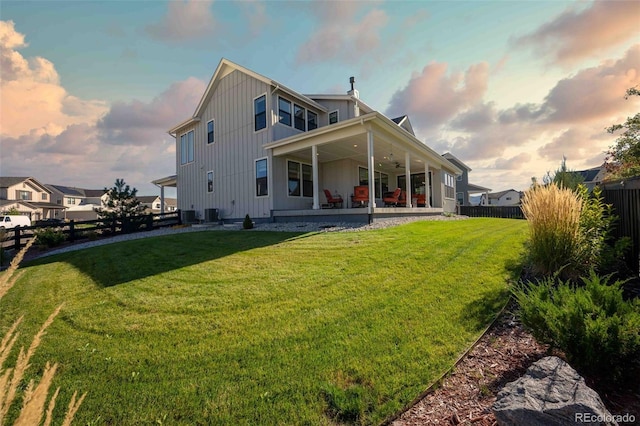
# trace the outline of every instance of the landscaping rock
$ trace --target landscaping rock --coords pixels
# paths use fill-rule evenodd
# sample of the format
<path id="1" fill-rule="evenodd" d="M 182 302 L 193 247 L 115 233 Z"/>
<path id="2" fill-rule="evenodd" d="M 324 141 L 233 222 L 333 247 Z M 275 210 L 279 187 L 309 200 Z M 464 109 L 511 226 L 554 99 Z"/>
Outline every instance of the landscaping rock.
<path id="1" fill-rule="evenodd" d="M 524 376 L 513 382 L 507 384 L 498 394 L 497 399 L 492 408 L 498 424 L 505 426 L 510 425 L 527 426 L 542 425 L 557 426 L 582 424 L 597 425 L 613 425 L 617 424 L 597 393 L 586 385 L 583 378 L 568 364 L 558 357 L 550 356 L 539 360 L 530 366 Z"/>

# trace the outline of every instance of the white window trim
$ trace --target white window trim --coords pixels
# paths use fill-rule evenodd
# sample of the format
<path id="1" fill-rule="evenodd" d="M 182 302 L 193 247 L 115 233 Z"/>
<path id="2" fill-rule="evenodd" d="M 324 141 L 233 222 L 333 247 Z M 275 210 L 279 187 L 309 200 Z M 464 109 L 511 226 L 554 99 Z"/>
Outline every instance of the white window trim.
<path id="1" fill-rule="evenodd" d="M 271 190 L 270 167 L 270 163 L 268 157 L 262 157 L 254 159 L 253 190 L 254 198 L 261 199 L 269 197 L 272 191 Z M 267 195 L 257 195 L 256 187 L 255 186 L 257 178 L 257 162 L 262 160 L 266 160 L 267 164 Z"/>
<path id="2" fill-rule="evenodd" d="M 455 200 L 456 195 L 455 176 L 447 172 L 444 172 L 444 180 L 443 184 L 444 188 L 444 193 L 443 195 L 445 199 Z M 447 187 L 452 188 L 453 188 L 453 197 L 447 197 Z M 447 177 L 451 177 L 451 182 L 449 182 L 453 185 L 448 185 L 448 181 Z"/>
<path id="3" fill-rule="evenodd" d="M 313 198 L 313 195 L 304 195 L 304 191 L 303 187 L 304 183 L 302 168 L 302 165 L 306 165 L 313 168 L 312 164 L 301 161 L 297 159 L 287 158 L 286 161 L 286 193 L 288 198 L 301 199 L 308 199 Z M 289 194 L 289 190 L 288 183 L 289 179 L 288 172 L 288 165 L 289 161 L 297 163 L 300 165 L 299 173 L 300 171 L 300 195 L 297 196 Z"/>
<path id="4" fill-rule="evenodd" d="M 331 125 L 330 118 L 331 114 L 336 113 L 336 123 L 332 123 L 335 124 L 337 124 L 340 120 L 339 114 L 339 110 L 335 109 L 337 110 L 330 111 L 327 117 L 328 117 L 328 125 Z"/>
<path id="5" fill-rule="evenodd" d="M 215 119 L 212 119 L 207 122 L 207 128 L 206 126 L 207 134 L 207 146 L 214 145 L 216 141 L 215 134 Z M 208 137 L 208 125 L 209 123 L 213 123 L 213 141 L 211 142 L 209 142 Z"/>
<path id="6" fill-rule="evenodd" d="M 215 184 L 214 172 L 211 170 L 210 170 L 206 172 L 206 181 L 207 191 L 206 189 L 207 194 L 211 194 L 214 193 L 214 182 Z M 211 174 L 212 182 L 212 186 L 210 191 L 209 189 L 209 174 Z"/>
<path id="7" fill-rule="evenodd" d="M 252 125 L 254 134 L 260 133 L 267 130 L 270 126 L 269 113 L 270 109 L 269 108 L 269 96 L 267 96 L 267 91 L 253 98 L 252 104 L 253 112 L 253 116 Z M 265 127 L 259 130 L 255 130 L 255 124 L 256 114 L 255 105 L 255 101 L 264 96 L 265 98 Z"/>
<path id="8" fill-rule="evenodd" d="M 180 166 L 185 166 L 189 164 L 191 164 L 195 162 L 195 129 L 191 129 L 191 130 L 185 132 L 180 135 L 180 140 L 179 144 L 180 152 Z M 193 160 L 189 161 L 188 139 L 188 134 L 190 133 L 193 132 Z M 182 136 L 187 136 L 185 140 L 187 144 L 187 157 L 185 162 L 183 164 L 182 159 Z"/>
<path id="9" fill-rule="evenodd" d="M 307 130 L 308 131 L 312 131 L 317 129 L 320 127 L 319 124 L 319 114 L 315 111 L 313 111 L 307 108 L 306 112 L 306 116 L 305 127 Z M 309 115 L 310 113 L 314 114 L 316 118 L 316 128 L 314 129 L 309 129 Z"/>

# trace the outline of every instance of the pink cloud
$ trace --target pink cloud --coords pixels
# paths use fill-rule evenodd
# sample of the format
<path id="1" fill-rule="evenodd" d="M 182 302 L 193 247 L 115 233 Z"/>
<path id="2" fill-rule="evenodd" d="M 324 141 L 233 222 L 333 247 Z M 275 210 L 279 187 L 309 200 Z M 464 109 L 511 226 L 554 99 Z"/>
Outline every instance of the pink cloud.
<path id="1" fill-rule="evenodd" d="M 150 102 L 146 103 L 136 100 L 128 102 L 120 102 L 113 104 L 109 112 L 97 124 L 101 137 L 106 143 L 118 145 L 149 145 L 157 143 L 169 127 L 192 115 L 206 87 L 204 82 L 192 77 L 186 80 L 175 83 Z"/>
<path id="2" fill-rule="evenodd" d="M 540 54 L 549 58 L 552 62 L 563 65 L 574 63 L 579 60 L 601 54 L 610 47 L 618 46 L 628 40 L 637 39 L 639 34 L 640 1 L 594 1 L 589 8 L 580 11 L 573 6 L 551 21 L 543 25 L 533 32 L 515 39 L 513 44 L 517 47 L 531 46 Z"/>
<path id="3" fill-rule="evenodd" d="M 522 153 L 509 158 L 497 158 L 493 166 L 497 169 L 508 170 L 516 170 L 521 169 L 523 165 L 529 162 L 532 158 L 529 153 Z"/>
<path id="4" fill-rule="evenodd" d="M 215 31 L 217 23 L 211 10 L 212 0 L 177 0 L 168 2 L 168 9 L 167 13 L 161 22 L 151 24 L 146 27 L 146 32 L 153 38 L 161 41 L 176 42 L 195 40 L 211 34 Z"/>
<path id="5" fill-rule="evenodd" d="M 358 22 L 354 20 L 347 20 L 347 17 L 353 16 L 357 6 L 357 2 L 328 2 L 323 4 L 320 23 L 321 27 L 310 36 L 308 40 L 299 47 L 296 56 L 297 64 L 308 63 L 315 63 L 335 59 L 350 63 L 354 63 L 380 46 L 380 31 L 387 25 L 388 17 L 384 11 L 377 9 L 372 10 L 368 13 Z M 343 12 L 329 17 L 325 15 L 329 9 L 343 8 Z M 326 11 L 323 5 L 327 6 Z"/>
<path id="6" fill-rule="evenodd" d="M 448 65 L 444 63 L 432 63 L 424 67 L 420 74 L 415 74 L 408 83 L 406 87 L 398 91 L 392 96 L 388 110 L 391 116 L 407 114 L 411 117 L 412 122 L 425 130 L 442 124 L 453 117 L 459 112 L 471 106 L 480 101 L 486 92 L 489 67 L 487 63 L 483 62 L 471 66 L 463 73 L 448 74 Z"/>

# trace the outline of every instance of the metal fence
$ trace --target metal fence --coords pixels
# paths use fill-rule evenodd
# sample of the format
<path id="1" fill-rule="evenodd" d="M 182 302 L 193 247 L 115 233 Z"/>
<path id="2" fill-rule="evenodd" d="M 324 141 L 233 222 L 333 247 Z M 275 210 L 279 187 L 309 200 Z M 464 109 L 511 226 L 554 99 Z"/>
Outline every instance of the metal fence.
<path id="1" fill-rule="evenodd" d="M 521 206 L 459 206 L 459 214 L 471 217 L 509 218 L 514 219 L 524 219 L 524 216 L 520 207 Z"/>
<path id="2" fill-rule="evenodd" d="M 602 193 L 605 203 L 613 205 L 615 215 L 618 216 L 618 222 L 613 232 L 614 238 L 628 237 L 632 240 L 633 244 L 630 255 L 627 260 L 628 265 L 636 274 L 640 274 L 640 177 L 636 177 L 627 180 L 604 184 Z"/>
<path id="3" fill-rule="evenodd" d="M 180 211 L 173 213 L 143 215 L 121 219 L 102 219 L 83 221 L 76 221 L 72 220 L 59 225 L 53 224 L 29 226 L 6 230 L 4 238 L 0 243 L 3 248 L 10 248 L 18 250 L 25 245 L 30 239 L 34 238 L 37 231 L 45 229 L 51 229 L 62 232 L 65 236 L 66 241 L 73 242 L 136 232 L 142 232 L 182 224 Z"/>

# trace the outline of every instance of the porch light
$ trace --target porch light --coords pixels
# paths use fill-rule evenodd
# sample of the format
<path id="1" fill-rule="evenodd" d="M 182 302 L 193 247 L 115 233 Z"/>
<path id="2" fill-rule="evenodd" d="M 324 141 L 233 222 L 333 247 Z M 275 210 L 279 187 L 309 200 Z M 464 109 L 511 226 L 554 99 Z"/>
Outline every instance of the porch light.
<path id="1" fill-rule="evenodd" d="M 356 144 L 354 144 L 353 147 L 356 148 L 359 146 Z"/>

